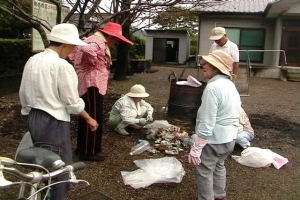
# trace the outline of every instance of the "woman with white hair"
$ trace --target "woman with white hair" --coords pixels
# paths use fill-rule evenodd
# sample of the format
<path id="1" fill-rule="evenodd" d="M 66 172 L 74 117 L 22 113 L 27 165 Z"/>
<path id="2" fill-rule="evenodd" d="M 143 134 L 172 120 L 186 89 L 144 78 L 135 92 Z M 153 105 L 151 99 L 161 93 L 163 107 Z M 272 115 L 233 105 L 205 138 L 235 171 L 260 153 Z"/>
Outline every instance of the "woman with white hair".
<path id="1" fill-rule="evenodd" d="M 233 59 L 225 52 L 217 49 L 208 55 L 200 57 L 203 67 L 204 77 L 208 79 L 207 86 L 203 92 L 201 105 L 198 111 L 196 120 L 195 133 L 192 137 L 191 149 L 188 157 L 189 163 L 193 163 L 196 168 L 198 192 L 198 200 L 227 200 L 225 189 L 226 181 L 226 170 L 224 162 L 228 155 L 233 151 L 239 123 L 239 113 L 241 105 L 241 102 L 239 94 L 232 80 L 232 76 L 229 71 L 233 63 Z"/>
<path id="2" fill-rule="evenodd" d="M 108 124 L 118 133 L 122 135 L 129 135 L 129 133 L 124 129 L 129 126 L 139 130 L 142 126 L 146 124 L 147 121 L 154 121 L 152 116 L 153 112 L 153 107 L 143 99 L 149 96 L 144 87 L 139 84 L 137 84 L 131 87 L 130 92 L 118 99 L 113 106 L 109 116 Z"/>

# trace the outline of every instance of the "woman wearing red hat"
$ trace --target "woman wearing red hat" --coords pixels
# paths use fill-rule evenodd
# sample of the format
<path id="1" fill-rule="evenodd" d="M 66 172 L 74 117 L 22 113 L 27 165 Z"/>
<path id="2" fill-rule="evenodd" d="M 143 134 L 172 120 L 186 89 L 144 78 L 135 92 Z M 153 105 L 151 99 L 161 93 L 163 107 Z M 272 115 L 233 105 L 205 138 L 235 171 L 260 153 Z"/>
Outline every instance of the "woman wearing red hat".
<path id="1" fill-rule="evenodd" d="M 102 137 L 103 129 L 103 98 L 107 91 L 107 86 L 110 73 L 110 67 L 112 60 L 110 52 L 110 48 L 114 46 L 117 42 L 121 41 L 132 45 L 133 43 L 122 35 L 122 29 L 121 25 L 112 22 L 108 22 L 103 29 L 97 29 L 95 33 L 84 40 L 88 45 L 76 48 L 74 52 L 69 57 L 73 63 L 79 80 L 79 94 L 85 103 L 85 109 L 92 117 L 96 119 L 99 124 L 99 128 L 95 131 L 88 130 L 88 125 L 83 119 L 79 117 L 78 125 L 77 144 L 76 154 L 78 155 L 81 160 L 90 161 L 103 161 L 104 157 L 99 155 L 101 152 Z"/>

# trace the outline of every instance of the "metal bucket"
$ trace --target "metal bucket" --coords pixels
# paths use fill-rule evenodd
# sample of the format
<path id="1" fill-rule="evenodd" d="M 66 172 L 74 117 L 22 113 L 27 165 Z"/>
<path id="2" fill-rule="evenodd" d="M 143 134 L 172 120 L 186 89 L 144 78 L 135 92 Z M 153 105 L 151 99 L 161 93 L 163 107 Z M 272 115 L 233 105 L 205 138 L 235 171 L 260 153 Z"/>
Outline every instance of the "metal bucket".
<path id="1" fill-rule="evenodd" d="M 206 86 L 206 83 L 202 82 L 201 81 L 202 85 L 199 87 L 194 87 L 183 85 L 177 85 L 176 83 L 177 79 L 173 79 L 171 80 L 170 93 L 168 103 L 168 116 L 172 118 L 175 118 L 181 120 L 186 120 L 195 123 L 197 112 L 201 104 L 201 100 L 203 92 Z M 178 79 L 178 81 L 186 81 L 186 79 Z"/>

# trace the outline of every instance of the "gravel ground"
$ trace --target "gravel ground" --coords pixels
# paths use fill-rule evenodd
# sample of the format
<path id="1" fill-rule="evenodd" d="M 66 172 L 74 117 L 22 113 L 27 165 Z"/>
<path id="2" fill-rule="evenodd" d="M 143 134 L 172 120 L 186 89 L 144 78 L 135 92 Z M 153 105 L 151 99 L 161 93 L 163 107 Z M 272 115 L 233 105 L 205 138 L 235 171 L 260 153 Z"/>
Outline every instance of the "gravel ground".
<path id="1" fill-rule="evenodd" d="M 299 199 L 300 172 L 299 163 L 300 148 L 299 101 L 299 82 L 284 82 L 280 80 L 250 77 L 250 97 L 242 97 L 243 106 L 249 117 L 256 134 L 252 145 L 261 148 L 267 148 L 289 159 L 289 163 L 279 170 L 272 167 L 255 169 L 242 166 L 229 157 L 226 161 L 227 173 L 227 192 L 230 200 L 271 200 L 278 199 L 293 200 Z M 194 167 L 187 163 L 188 149 L 175 156 L 182 164 L 186 173 L 181 183 L 168 183 L 154 184 L 143 189 L 137 189 L 124 185 L 120 171 L 133 171 L 137 169 L 133 161 L 139 159 L 167 157 L 164 153 L 152 154 L 148 152 L 135 156 L 129 156 L 130 148 L 135 145 L 137 140 L 145 138 L 145 134 L 134 131 L 127 137 L 121 136 L 104 127 L 103 144 L 103 154 L 107 159 L 103 162 L 86 162 L 87 166 L 84 170 L 77 172 L 77 177 L 88 181 L 92 184 L 87 187 L 81 184 L 72 186 L 72 191 L 69 199 L 106 199 L 98 195 L 82 196 L 94 191 L 98 191 L 107 195 L 116 200 L 179 200 L 196 199 L 196 185 Z M 153 71 L 158 70 L 154 73 L 143 73 L 130 75 L 126 81 L 110 81 L 108 94 L 105 100 L 105 117 L 113 104 L 122 94 L 127 93 L 131 86 L 137 83 L 143 84 L 150 95 L 146 100 L 154 106 L 155 110 L 154 119 L 166 119 L 172 124 L 180 126 L 182 130 L 186 130 L 189 134 L 193 134 L 193 124 L 169 118 L 162 108 L 168 105 L 170 86 L 168 78 L 172 71 L 179 76 L 183 70 L 181 67 L 152 66 Z M 1 138 L 0 149 L 0 155 L 12 157 L 22 136 L 26 129 L 25 122 L 20 113 L 20 107 L 17 93 L 0 97 L 0 134 Z M 0 199 L 15 199 L 17 187 L 0 191 Z M 75 148 L 76 140 L 76 117 L 72 117 L 72 139 Z M 198 70 L 194 68 L 188 68 L 184 73 L 183 78 L 190 74 L 197 78 Z M 241 150 L 237 149 L 231 154 L 239 155 Z M 198 79 L 202 81 L 202 74 L 200 69 Z M 75 156 L 74 161 L 78 160 Z"/>

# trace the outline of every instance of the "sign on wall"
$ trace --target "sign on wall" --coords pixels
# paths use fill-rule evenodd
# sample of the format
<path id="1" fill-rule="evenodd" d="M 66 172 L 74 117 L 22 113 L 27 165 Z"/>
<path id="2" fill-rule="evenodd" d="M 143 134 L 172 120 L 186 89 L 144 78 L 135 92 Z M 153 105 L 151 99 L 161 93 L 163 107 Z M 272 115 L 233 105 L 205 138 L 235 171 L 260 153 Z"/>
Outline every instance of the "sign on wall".
<path id="1" fill-rule="evenodd" d="M 46 26 L 52 28 L 55 24 L 56 26 L 57 6 L 52 3 L 41 0 L 33 0 L 32 6 L 33 5 L 32 13 L 35 18 L 36 19 L 40 20 Z M 35 52 L 43 51 L 45 48 L 41 37 L 38 31 L 34 29 L 32 29 L 32 51 Z M 62 20 L 66 17 L 69 12 L 69 8 L 63 6 L 62 9 Z M 50 32 L 44 28 L 47 35 Z"/>

